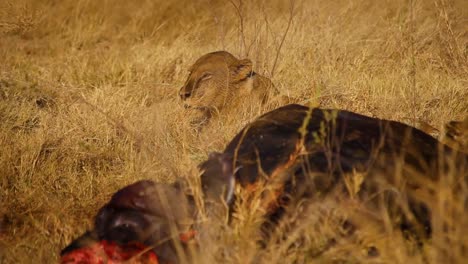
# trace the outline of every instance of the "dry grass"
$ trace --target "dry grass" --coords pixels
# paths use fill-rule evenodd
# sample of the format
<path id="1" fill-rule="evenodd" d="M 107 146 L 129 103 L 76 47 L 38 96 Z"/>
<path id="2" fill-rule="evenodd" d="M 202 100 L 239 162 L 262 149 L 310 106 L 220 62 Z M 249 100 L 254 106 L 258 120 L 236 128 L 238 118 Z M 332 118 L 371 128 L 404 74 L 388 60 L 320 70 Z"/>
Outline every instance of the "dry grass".
<path id="1" fill-rule="evenodd" d="M 187 68 L 203 53 L 224 49 L 240 57 L 250 57 L 258 71 L 271 77 L 282 93 L 309 100 L 326 107 L 335 107 L 416 125 L 422 122 L 439 129 L 446 121 L 461 119 L 468 114 L 468 6 L 465 0 L 404 1 L 368 0 L 336 1 L 318 0 L 296 1 L 289 32 L 282 41 L 290 16 L 290 1 L 245 0 L 240 8 L 240 18 L 232 6 L 238 1 L 188 0 L 148 1 L 106 0 L 98 1 L 84 0 L 0 1 L 0 263 L 51 263 L 56 261 L 60 248 L 91 225 L 92 217 L 116 189 L 139 179 L 148 178 L 168 182 L 179 176 L 196 174 L 194 168 L 210 151 L 221 150 L 239 128 L 258 114 L 250 112 L 242 116 L 232 116 L 214 124 L 198 137 L 184 121 L 184 111 L 177 97 L 178 88 L 183 84 Z M 380 261 L 390 263 L 438 262 L 436 248 L 468 241 L 455 229 L 448 235 L 438 230 L 432 244 L 424 248 L 425 254 L 411 252 L 398 234 L 384 232 L 370 217 L 361 220 L 365 227 L 358 237 L 343 242 L 315 258 L 315 263 L 327 263 L 336 258 L 351 262 L 368 261 L 360 257 L 370 244 L 382 245 Z M 255 255 L 255 245 L 250 241 L 256 221 L 248 216 L 217 242 L 228 261 L 245 263 L 249 260 L 287 263 L 302 256 L 315 256 L 326 247 L 326 239 L 336 235 L 335 212 L 321 208 L 314 208 L 313 228 L 305 228 L 310 234 L 308 252 L 293 250 L 286 245 L 273 245 L 260 257 Z M 345 211 L 360 205 L 341 205 L 337 207 Z M 458 256 L 457 249 L 453 249 L 453 256 Z"/>

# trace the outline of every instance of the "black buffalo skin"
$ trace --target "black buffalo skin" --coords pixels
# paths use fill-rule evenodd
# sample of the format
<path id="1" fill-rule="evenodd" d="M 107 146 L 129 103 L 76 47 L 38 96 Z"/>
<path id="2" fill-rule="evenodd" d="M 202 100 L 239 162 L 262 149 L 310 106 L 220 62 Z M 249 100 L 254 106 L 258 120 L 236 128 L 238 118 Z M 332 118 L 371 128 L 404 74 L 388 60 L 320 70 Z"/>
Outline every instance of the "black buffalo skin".
<path id="1" fill-rule="evenodd" d="M 89 245 L 94 242 L 103 240 L 112 241 L 122 245 L 134 242 L 138 242 L 152 248 L 157 255 L 160 263 L 178 263 L 178 257 L 176 246 L 185 247 L 179 239 L 179 235 L 190 231 L 194 217 L 194 203 L 179 185 L 158 183 L 148 180 L 142 180 L 122 188 L 113 195 L 110 201 L 101 208 L 96 216 L 93 230 L 86 232 L 61 251 L 61 256 L 74 250 Z"/>
<path id="2" fill-rule="evenodd" d="M 210 194 L 209 199 L 216 199 L 224 195 L 211 190 L 225 190 L 217 185 L 227 179 L 234 178 L 237 183 L 246 188 L 262 180 L 271 180 L 272 175 L 281 175 L 282 184 L 278 200 L 300 200 L 314 198 L 319 192 L 322 196 L 337 188 L 344 188 L 344 176 L 358 172 L 366 174 L 358 193 L 360 199 L 368 201 L 370 196 L 376 201 L 385 201 L 385 206 L 399 214 L 403 214 L 399 204 L 404 200 L 409 206 L 412 216 L 404 215 L 399 223 L 403 229 L 418 229 L 426 235 L 431 234 L 430 211 L 430 201 L 420 200 L 415 193 L 422 188 L 429 188 L 431 192 L 435 192 L 435 184 L 452 169 L 457 171 L 458 181 L 467 186 L 467 154 L 455 151 L 424 132 L 403 123 L 369 117 L 344 110 L 321 109 L 292 104 L 274 110 L 256 119 L 239 132 L 221 153 L 211 154 L 211 158 L 200 165 L 201 170 L 206 171 L 201 175 L 204 192 Z M 284 208 L 280 207 L 270 212 L 270 218 L 277 218 Z M 397 195 L 383 190 L 390 186 L 397 191 Z M 220 175 L 221 167 L 232 169 Z M 386 198 L 378 199 L 377 193 L 381 193 Z M 450 161 L 455 161 L 452 167 Z"/>
<path id="3" fill-rule="evenodd" d="M 431 204 L 413 194 L 420 188 L 430 188 L 432 193 L 437 191 L 432 183 L 437 183 L 452 169 L 458 171 L 456 182 L 463 186 L 467 185 L 466 175 L 467 155 L 453 150 L 422 131 L 398 122 L 373 118 L 342 110 L 316 109 L 298 105 L 289 105 L 270 112 L 258 118 L 241 130 L 221 153 L 213 153 L 199 166 L 202 171 L 201 180 L 205 204 L 219 203 L 221 198 L 229 205 L 233 204 L 234 183 L 246 188 L 262 181 L 267 181 L 275 175 L 280 179 L 281 187 L 277 199 L 282 204 L 267 213 L 272 223 L 281 218 L 286 208 L 297 200 L 315 199 L 318 194 L 324 195 L 340 188 L 345 193 L 343 181 L 344 175 L 360 172 L 366 174 L 358 193 L 360 199 L 367 199 L 377 193 L 389 196 L 385 199 L 374 199 L 386 202 L 390 210 L 394 205 L 396 213 L 402 213 L 396 200 L 404 196 L 414 218 L 411 222 L 404 217 L 399 224 L 403 228 L 422 231 L 426 236 L 431 234 Z M 109 240 L 124 244 L 135 240 L 150 246 L 158 245 L 154 250 L 162 263 L 169 262 L 177 263 L 178 259 L 173 238 L 166 243 L 159 243 L 175 236 L 171 230 L 185 232 L 189 230 L 195 218 L 196 211 L 193 201 L 179 185 L 161 184 L 150 181 L 139 181 L 116 192 L 108 203 L 101 208 L 96 217 L 93 231 L 87 232 L 63 250 L 62 254 L 84 246 L 90 241 Z M 401 195 L 386 194 L 382 188 L 393 186 Z M 209 207 L 215 210 L 217 206 Z"/>

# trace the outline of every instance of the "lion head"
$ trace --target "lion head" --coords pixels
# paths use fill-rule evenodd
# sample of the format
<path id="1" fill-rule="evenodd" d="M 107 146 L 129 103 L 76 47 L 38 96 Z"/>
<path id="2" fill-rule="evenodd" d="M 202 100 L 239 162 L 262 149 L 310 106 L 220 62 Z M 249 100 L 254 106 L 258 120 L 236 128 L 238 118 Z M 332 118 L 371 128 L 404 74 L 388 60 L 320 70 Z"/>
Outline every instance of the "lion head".
<path id="1" fill-rule="evenodd" d="M 210 118 L 214 113 L 218 113 L 235 104 L 246 100 L 258 102 L 264 104 L 268 101 L 270 93 L 277 93 L 276 90 L 269 79 L 260 75 L 253 71 L 252 66 L 252 62 L 248 59 L 238 59 L 228 52 L 224 51 L 217 51 L 205 55 L 198 59 L 189 70 L 189 75 L 179 93 L 180 97 L 184 102 L 185 107 L 199 112 L 206 119 Z"/>

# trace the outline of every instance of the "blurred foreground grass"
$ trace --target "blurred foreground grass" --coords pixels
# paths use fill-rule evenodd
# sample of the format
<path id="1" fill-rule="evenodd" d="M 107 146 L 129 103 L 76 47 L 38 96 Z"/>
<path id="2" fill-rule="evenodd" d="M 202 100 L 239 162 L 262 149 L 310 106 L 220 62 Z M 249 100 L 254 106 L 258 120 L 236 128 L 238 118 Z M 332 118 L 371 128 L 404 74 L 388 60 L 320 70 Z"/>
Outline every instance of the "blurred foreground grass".
<path id="1" fill-rule="evenodd" d="M 465 0 L 404 1 L 364 0 L 340 1 L 312 0 L 294 1 L 291 26 L 281 45 L 290 15 L 291 2 L 284 0 L 263 1 L 245 0 L 240 7 L 240 18 L 233 5 L 240 2 L 200 0 L 135 1 L 113 0 L 94 1 L 88 0 L 20 0 L 0 2 L 0 263 L 51 263 L 57 260 L 59 250 L 73 238 L 89 227 L 96 210 L 120 187 L 145 177 L 166 182 L 182 175 L 196 175 L 195 167 L 210 151 L 221 150 L 239 128 L 259 113 L 230 117 L 214 124 L 199 136 L 184 122 L 184 112 L 176 94 L 192 62 L 205 53 L 225 49 L 238 56 L 251 58 L 257 71 L 271 77 L 281 93 L 310 100 L 321 106 L 345 109 L 377 117 L 401 121 L 416 126 L 426 123 L 439 130 L 445 122 L 464 118 L 468 113 L 468 6 Z M 354 241 L 342 242 L 341 247 L 323 256 L 323 264 L 335 259 L 352 259 L 367 249 L 369 243 L 382 245 L 384 256 L 379 261 L 391 263 L 438 262 L 433 258 L 408 253 L 408 245 L 398 237 L 384 235 L 370 219 L 364 219 L 366 230 Z M 256 254 L 246 228 L 217 244 L 234 249 L 229 261 L 244 263 Z M 308 254 L 272 246 L 264 262 L 288 262 Z M 336 231 L 331 221 L 318 221 L 319 227 L 308 230 L 317 251 L 325 243 L 321 239 Z M 451 239 L 450 235 L 436 237 L 424 250 L 428 252 Z M 451 230 L 454 234 L 463 230 Z"/>

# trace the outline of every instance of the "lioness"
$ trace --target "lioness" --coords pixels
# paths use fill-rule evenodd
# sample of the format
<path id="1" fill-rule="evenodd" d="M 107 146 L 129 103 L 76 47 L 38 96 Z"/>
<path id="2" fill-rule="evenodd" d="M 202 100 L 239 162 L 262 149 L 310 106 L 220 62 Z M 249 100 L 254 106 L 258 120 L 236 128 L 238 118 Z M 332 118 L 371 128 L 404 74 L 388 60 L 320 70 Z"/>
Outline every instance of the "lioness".
<path id="1" fill-rule="evenodd" d="M 204 123 L 214 114 L 218 113 L 226 109 L 234 107 L 244 108 L 246 105 L 241 103 L 251 104 L 256 103 L 263 105 L 268 102 L 271 96 L 279 93 L 269 79 L 254 72 L 252 68 L 252 62 L 248 59 L 238 59 L 228 52 L 224 51 L 217 51 L 205 55 L 198 59 L 189 71 L 190 73 L 184 85 L 180 90 L 179 94 L 184 103 L 186 108 L 196 111 L 196 116 L 194 122 L 199 122 Z"/>

